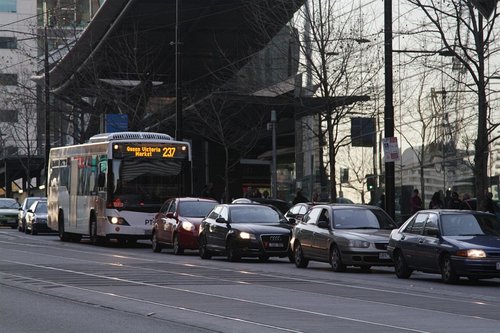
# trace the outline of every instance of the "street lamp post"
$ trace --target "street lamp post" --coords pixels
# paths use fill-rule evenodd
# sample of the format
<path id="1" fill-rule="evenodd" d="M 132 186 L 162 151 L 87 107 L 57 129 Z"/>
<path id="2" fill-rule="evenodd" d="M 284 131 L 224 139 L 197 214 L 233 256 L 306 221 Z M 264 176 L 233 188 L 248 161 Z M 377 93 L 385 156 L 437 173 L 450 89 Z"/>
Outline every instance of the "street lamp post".
<path id="1" fill-rule="evenodd" d="M 44 30 L 44 81 L 45 117 L 45 174 L 46 180 L 48 175 L 48 164 L 51 145 L 50 140 L 50 87 L 49 64 L 48 39 L 48 32 L 47 25 L 45 25 Z M 48 184 L 46 184 L 45 189 L 46 195 L 47 197 Z"/>
<path id="2" fill-rule="evenodd" d="M 276 111 L 272 109 L 271 113 L 271 117 L 272 137 L 272 160 L 271 183 L 271 194 L 272 198 L 277 198 L 277 163 L 276 140 L 276 124 L 277 120 Z"/>
<path id="3" fill-rule="evenodd" d="M 393 95 L 392 56 L 392 0 L 384 0 L 384 43 L 385 65 L 385 97 L 384 120 L 384 133 L 386 138 L 394 137 L 394 118 Z M 385 184 L 386 212 L 393 218 L 395 218 L 395 177 L 394 162 L 385 162 Z"/>

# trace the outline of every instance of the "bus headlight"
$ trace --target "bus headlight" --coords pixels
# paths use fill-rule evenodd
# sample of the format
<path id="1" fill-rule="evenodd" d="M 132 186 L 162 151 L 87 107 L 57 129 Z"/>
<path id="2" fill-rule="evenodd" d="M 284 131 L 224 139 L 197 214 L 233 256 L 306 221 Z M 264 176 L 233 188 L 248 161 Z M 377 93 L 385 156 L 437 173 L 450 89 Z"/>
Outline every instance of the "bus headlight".
<path id="1" fill-rule="evenodd" d="M 108 216 L 108 220 L 111 224 L 116 225 L 129 225 L 125 219 L 121 217 L 112 216 Z"/>

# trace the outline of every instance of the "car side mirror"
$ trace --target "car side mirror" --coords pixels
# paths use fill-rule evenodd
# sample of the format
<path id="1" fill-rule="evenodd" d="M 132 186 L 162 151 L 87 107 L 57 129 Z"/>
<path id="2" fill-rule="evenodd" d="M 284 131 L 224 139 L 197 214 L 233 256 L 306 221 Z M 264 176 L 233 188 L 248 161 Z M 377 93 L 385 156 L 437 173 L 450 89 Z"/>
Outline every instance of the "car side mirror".
<path id="1" fill-rule="evenodd" d="M 290 217 L 287 219 L 289 224 L 297 224 L 297 220 L 294 218 Z"/>
<path id="2" fill-rule="evenodd" d="M 319 222 L 318 220 L 317 226 L 320 228 L 325 228 L 325 229 L 329 227 L 329 222 L 325 220 L 320 220 Z"/>
<path id="3" fill-rule="evenodd" d="M 174 213 L 172 212 L 167 212 L 166 215 L 167 218 L 174 218 Z"/>
<path id="4" fill-rule="evenodd" d="M 225 218 L 222 217 L 218 217 L 215 221 L 215 222 L 223 224 L 225 223 L 228 224 L 228 223 Z"/>
<path id="5" fill-rule="evenodd" d="M 30 209 L 28 209 L 27 211 L 28 213 L 32 213 L 34 212 Z"/>

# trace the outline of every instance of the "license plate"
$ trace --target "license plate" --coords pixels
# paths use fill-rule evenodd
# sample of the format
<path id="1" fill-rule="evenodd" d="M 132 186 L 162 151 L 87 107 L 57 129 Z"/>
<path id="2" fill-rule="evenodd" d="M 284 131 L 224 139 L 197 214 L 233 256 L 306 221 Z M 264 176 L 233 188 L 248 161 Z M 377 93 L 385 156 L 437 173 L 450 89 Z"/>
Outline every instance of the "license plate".
<path id="1" fill-rule="evenodd" d="M 283 244 L 281 243 L 268 243 L 268 247 L 272 248 L 283 247 Z"/>
<path id="2" fill-rule="evenodd" d="M 390 259 L 390 257 L 388 253 L 379 253 L 379 259 Z"/>
<path id="3" fill-rule="evenodd" d="M 500 262 L 497 262 L 496 265 L 496 269 L 499 270 L 500 270 Z"/>

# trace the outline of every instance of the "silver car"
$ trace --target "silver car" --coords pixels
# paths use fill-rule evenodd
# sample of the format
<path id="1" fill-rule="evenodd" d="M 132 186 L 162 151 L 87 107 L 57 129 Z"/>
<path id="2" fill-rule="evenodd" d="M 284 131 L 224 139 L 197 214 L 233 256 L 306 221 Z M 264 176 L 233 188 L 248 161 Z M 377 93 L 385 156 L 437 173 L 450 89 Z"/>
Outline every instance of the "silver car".
<path id="1" fill-rule="evenodd" d="M 348 266 L 356 266 L 365 271 L 369 270 L 371 266 L 392 266 L 393 264 L 387 252 L 387 247 L 391 230 L 398 228 L 396 224 L 385 211 L 377 207 L 363 205 L 328 204 L 314 206 L 294 228 L 291 243 L 294 253 L 295 265 L 300 268 L 306 268 L 310 260 L 330 263 L 334 271 L 339 272 L 345 271 Z"/>

